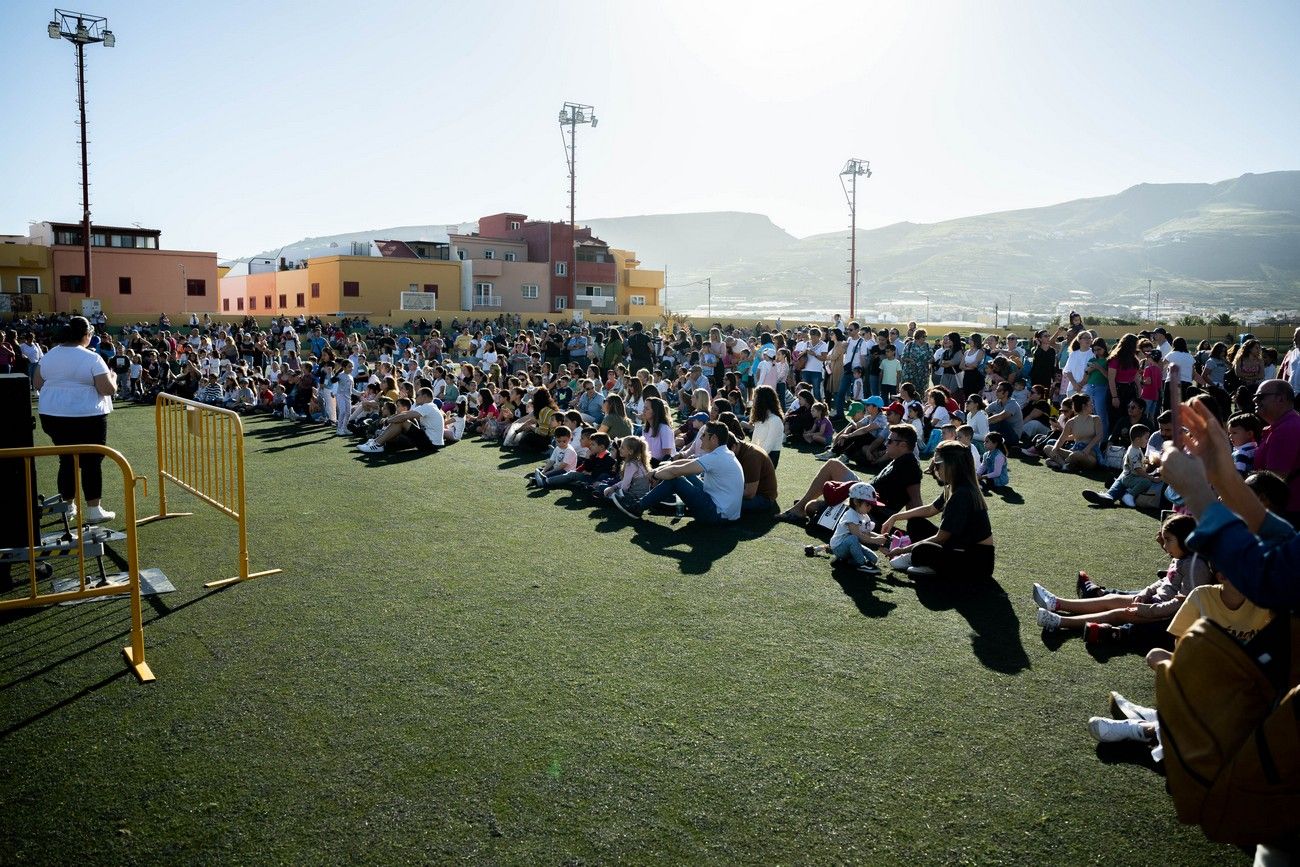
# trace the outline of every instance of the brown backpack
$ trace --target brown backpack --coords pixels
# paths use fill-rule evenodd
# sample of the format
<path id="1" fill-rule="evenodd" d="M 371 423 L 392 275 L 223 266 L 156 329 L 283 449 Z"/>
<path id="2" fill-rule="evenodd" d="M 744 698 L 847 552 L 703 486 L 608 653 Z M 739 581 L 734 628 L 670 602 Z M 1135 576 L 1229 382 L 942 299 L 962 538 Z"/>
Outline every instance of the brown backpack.
<path id="1" fill-rule="evenodd" d="M 1272 843 L 1287 839 L 1300 828 L 1300 685 L 1300 617 L 1282 613 L 1245 646 L 1223 628 L 1202 617 L 1179 640 L 1172 658 L 1157 668 L 1156 695 L 1168 786 L 1181 822 L 1200 825 L 1209 839 L 1232 844 Z"/>

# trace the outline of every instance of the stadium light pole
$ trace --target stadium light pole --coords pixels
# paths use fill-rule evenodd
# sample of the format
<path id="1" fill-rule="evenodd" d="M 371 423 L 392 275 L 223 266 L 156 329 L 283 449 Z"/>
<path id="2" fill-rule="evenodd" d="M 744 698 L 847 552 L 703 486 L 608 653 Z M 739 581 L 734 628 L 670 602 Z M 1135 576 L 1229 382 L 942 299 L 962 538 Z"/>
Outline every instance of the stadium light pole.
<path id="1" fill-rule="evenodd" d="M 850 252 L 849 285 L 850 321 L 855 318 L 857 279 L 856 256 L 856 204 L 857 180 L 859 176 L 871 177 L 869 161 L 851 158 L 846 163 L 840 174 L 840 180 L 849 208 L 851 221 L 850 234 Z M 846 183 L 845 177 L 850 178 Z"/>
<path id="2" fill-rule="evenodd" d="M 576 269 L 577 255 L 575 206 L 576 198 L 576 125 L 589 123 L 594 128 L 598 125 L 593 106 L 569 102 L 565 102 L 558 118 L 564 140 L 564 127 L 568 128 L 568 138 L 564 142 L 567 164 L 569 172 L 570 223 L 571 235 L 571 268 L 569 276 L 572 300 L 576 308 Z"/>
<path id="3" fill-rule="evenodd" d="M 115 36 L 108 26 L 107 18 L 77 12 L 55 9 L 55 17 L 47 24 L 47 34 L 52 39 L 66 39 L 75 46 L 76 54 L 80 139 L 83 218 L 82 223 L 83 237 L 84 281 L 83 286 L 85 298 L 92 298 L 91 267 L 91 219 L 89 201 L 87 130 L 85 86 L 85 47 L 90 44 L 101 43 L 108 48 L 115 47 Z"/>

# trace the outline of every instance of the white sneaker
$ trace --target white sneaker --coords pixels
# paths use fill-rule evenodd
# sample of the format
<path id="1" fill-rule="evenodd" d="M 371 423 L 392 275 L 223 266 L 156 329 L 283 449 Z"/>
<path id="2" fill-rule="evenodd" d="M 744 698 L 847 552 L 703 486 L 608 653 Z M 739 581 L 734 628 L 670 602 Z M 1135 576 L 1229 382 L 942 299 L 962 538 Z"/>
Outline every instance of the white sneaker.
<path id="1" fill-rule="evenodd" d="M 1039 608 L 1051 612 L 1055 612 L 1058 608 L 1058 598 L 1044 587 L 1038 583 L 1034 583 L 1032 593 L 1033 599 Z"/>
<path id="2" fill-rule="evenodd" d="M 1110 696 L 1112 708 L 1130 720 L 1156 722 L 1158 717 L 1156 709 L 1139 705 L 1129 700 L 1117 692 L 1111 691 Z"/>
<path id="3" fill-rule="evenodd" d="M 1043 629 L 1049 631 L 1055 631 L 1060 628 L 1061 616 L 1052 611 L 1040 608 L 1037 612 L 1036 619 L 1038 625 Z"/>
<path id="4" fill-rule="evenodd" d="M 892 568 L 899 571 L 903 571 L 907 569 L 911 566 L 911 553 L 906 553 L 890 559 L 890 564 Z"/>
<path id="5" fill-rule="evenodd" d="M 384 449 L 383 446 L 377 444 L 373 441 L 370 441 L 358 447 L 358 450 L 367 454 L 378 454 L 383 453 Z"/>
<path id="6" fill-rule="evenodd" d="M 1104 717 L 1094 716 L 1089 719 L 1088 726 L 1090 732 L 1098 742 L 1118 742 L 1129 741 L 1148 742 L 1150 739 L 1142 721 L 1129 719 L 1117 720 Z"/>
<path id="7" fill-rule="evenodd" d="M 364 442 L 356 446 L 355 449 L 359 451 L 365 450 L 366 448 L 374 445 L 375 441 L 373 439 L 369 439 Z"/>
<path id="8" fill-rule="evenodd" d="M 116 517 L 115 512 L 106 510 L 99 506 L 91 506 L 86 509 L 84 516 L 85 522 L 89 524 L 96 524 L 110 521 Z"/>
<path id="9" fill-rule="evenodd" d="M 1134 496 L 1130 493 L 1126 493 L 1120 498 L 1123 505 L 1130 508 L 1136 508 L 1136 502 Z"/>
<path id="10" fill-rule="evenodd" d="M 827 450 L 814 455 L 814 459 L 820 461 L 827 461 L 834 457 L 834 453 L 830 450 Z"/>

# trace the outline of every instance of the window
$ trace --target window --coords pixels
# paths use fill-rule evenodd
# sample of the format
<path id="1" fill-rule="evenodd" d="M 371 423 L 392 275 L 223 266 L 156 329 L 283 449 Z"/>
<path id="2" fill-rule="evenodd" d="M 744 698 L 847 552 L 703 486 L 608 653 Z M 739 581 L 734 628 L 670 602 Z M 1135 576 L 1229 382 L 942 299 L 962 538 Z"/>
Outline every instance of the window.
<path id="1" fill-rule="evenodd" d="M 408 286 L 408 292 L 420 292 L 420 285 L 417 283 L 410 283 Z"/>
<path id="2" fill-rule="evenodd" d="M 555 263 L 555 276 L 567 276 L 567 262 L 560 261 Z"/>
<path id="3" fill-rule="evenodd" d="M 244 299 L 241 297 L 236 299 L 237 303 L 237 310 L 242 311 L 244 310 Z"/>
<path id="4" fill-rule="evenodd" d="M 21 294 L 40 294 L 41 290 L 39 277 L 21 276 L 18 279 L 18 292 Z"/>
<path id="5" fill-rule="evenodd" d="M 353 281 L 343 281 L 343 296 L 348 297 L 359 297 L 359 282 Z"/>
<path id="6" fill-rule="evenodd" d="M 525 299 L 537 299 L 539 296 L 539 286 L 535 284 L 524 284 L 522 287 L 522 297 Z"/>
<path id="7" fill-rule="evenodd" d="M 101 247 L 106 246 L 106 236 L 102 233 L 96 233 L 92 232 L 91 239 L 92 246 L 97 246 Z"/>
<path id="8" fill-rule="evenodd" d="M 297 308 L 301 308 L 305 307 L 305 293 L 296 293 L 295 299 L 296 297 L 295 305 Z"/>
<path id="9" fill-rule="evenodd" d="M 60 230 L 55 233 L 55 245 L 81 245 L 81 236 L 79 231 L 71 230 Z"/>
<path id="10" fill-rule="evenodd" d="M 642 295 L 634 295 L 630 297 L 630 304 L 634 306 L 644 306 L 646 303 L 646 297 Z"/>
<path id="11" fill-rule="evenodd" d="M 187 279 L 186 283 L 187 287 L 187 296 L 206 296 L 206 281 L 203 279 Z"/>
<path id="12" fill-rule="evenodd" d="M 122 295 L 128 295 L 132 294 L 131 278 L 123 276 L 118 278 L 119 294 Z"/>
<path id="13" fill-rule="evenodd" d="M 603 289 L 599 286 L 592 286 L 588 285 L 588 286 L 583 287 L 583 294 L 588 297 L 603 297 Z"/>
<path id="14" fill-rule="evenodd" d="M 60 291 L 66 293 L 85 294 L 84 277 L 81 275 L 66 275 L 60 275 Z"/>
<path id="15" fill-rule="evenodd" d="M 466 256 L 464 249 L 457 249 L 457 255 L 458 259 L 462 261 L 465 260 Z"/>
<path id="16" fill-rule="evenodd" d="M 510 230 L 516 231 L 520 229 L 520 223 L 517 221 L 510 221 L 509 226 Z"/>
<path id="17" fill-rule="evenodd" d="M 315 299 L 316 298 L 320 298 L 320 284 L 317 282 L 311 284 L 311 297 Z"/>
<path id="18" fill-rule="evenodd" d="M 484 252 L 484 258 L 488 260 L 495 260 L 495 251 L 487 248 Z"/>
<path id="19" fill-rule="evenodd" d="M 265 295 L 263 301 L 264 299 L 264 308 L 267 310 L 271 310 L 273 305 L 272 304 L 272 297 L 269 295 Z"/>
<path id="20" fill-rule="evenodd" d="M 426 293 L 437 295 L 438 291 L 438 284 L 423 284 L 423 292 Z"/>
<path id="21" fill-rule="evenodd" d="M 567 309 L 567 298 L 564 296 L 559 296 L 554 299 L 554 306 L 556 311 Z"/>
<path id="22" fill-rule="evenodd" d="M 249 296 L 248 302 L 249 310 L 257 310 L 257 298 L 254 296 Z"/>
<path id="23" fill-rule="evenodd" d="M 511 262 L 517 261 L 517 254 L 513 251 L 508 251 L 504 253 L 504 260 Z"/>
<path id="24" fill-rule="evenodd" d="M 222 306 L 223 312 L 229 312 L 230 308 L 230 299 L 225 297 L 222 301 Z"/>
<path id="25" fill-rule="evenodd" d="M 280 294 L 278 299 L 279 301 L 279 306 L 282 310 L 287 307 L 287 294 Z"/>

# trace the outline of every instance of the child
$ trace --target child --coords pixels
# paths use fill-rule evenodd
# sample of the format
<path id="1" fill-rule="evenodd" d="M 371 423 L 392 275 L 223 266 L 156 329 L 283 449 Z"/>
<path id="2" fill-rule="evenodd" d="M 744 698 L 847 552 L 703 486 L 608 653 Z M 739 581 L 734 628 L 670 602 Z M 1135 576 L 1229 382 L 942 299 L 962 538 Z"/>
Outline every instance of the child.
<path id="1" fill-rule="evenodd" d="M 336 382 L 335 412 L 337 417 L 336 435 L 345 437 L 348 433 L 347 425 L 352 418 L 354 381 L 352 374 L 354 366 L 352 361 L 346 359 L 340 364 Z"/>
<path id="2" fill-rule="evenodd" d="M 968 424 L 964 424 L 959 426 L 955 426 L 955 434 L 954 438 L 959 442 L 969 447 L 974 464 L 977 468 L 980 467 L 983 457 L 979 449 L 974 443 L 975 431 L 974 427 Z M 945 434 L 943 439 L 950 439 L 946 434 L 946 429 L 954 423 L 950 422 L 948 425 L 944 425 Z"/>
<path id="3" fill-rule="evenodd" d="M 1232 447 L 1232 456 L 1236 470 L 1244 476 L 1248 475 L 1253 469 L 1254 457 L 1258 442 L 1262 435 L 1262 423 L 1258 416 L 1250 413 L 1239 413 L 1230 417 L 1227 424 L 1229 437 Z"/>
<path id="4" fill-rule="evenodd" d="M 978 480 L 983 491 L 988 493 L 1009 485 L 1009 467 L 1004 439 L 998 432 L 989 432 L 985 437 L 985 454 L 979 466 Z M 970 429 L 968 425 L 959 430 L 959 439 L 963 430 Z"/>
<path id="5" fill-rule="evenodd" d="M 634 501 L 638 501 L 647 494 L 650 488 L 649 479 L 649 460 L 648 451 L 645 441 L 638 437 L 623 437 L 619 443 L 618 453 L 623 466 L 622 478 L 617 482 L 604 488 L 602 492 L 604 497 L 612 499 L 616 493 L 621 493 L 624 498 Z"/>
<path id="6" fill-rule="evenodd" d="M 1152 487 L 1155 481 L 1146 461 L 1146 450 L 1152 432 L 1144 424 L 1133 424 L 1129 431 L 1130 443 L 1124 454 L 1121 474 L 1106 492 L 1087 490 L 1082 492 L 1083 498 L 1094 505 L 1109 506 L 1121 504 L 1130 508 L 1136 508 L 1136 497 L 1145 493 Z"/>
<path id="7" fill-rule="evenodd" d="M 886 343 L 885 348 L 885 355 L 880 364 L 880 396 L 886 404 L 890 402 L 897 390 L 901 373 L 901 361 L 896 357 L 897 351 L 894 343 Z"/>
<path id="8" fill-rule="evenodd" d="M 220 385 L 215 374 L 209 374 L 206 378 L 204 385 L 197 392 L 195 399 L 206 404 L 217 406 L 223 406 L 225 402 L 225 396 L 224 391 Z"/>
<path id="9" fill-rule="evenodd" d="M 1148 419 L 1155 419 L 1157 415 L 1160 392 L 1163 376 L 1161 364 L 1161 353 L 1153 349 L 1149 355 L 1145 355 L 1142 360 L 1139 373 L 1140 387 L 1139 396 L 1146 404 L 1146 415 Z"/>
<path id="10" fill-rule="evenodd" d="M 880 574 L 876 554 L 868 548 L 868 544 L 883 544 L 887 542 L 886 537 L 874 533 L 874 523 L 869 516 L 870 508 L 879 505 L 874 488 L 866 482 L 857 482 L 850 487 L 848 503 L 838 519 L 829 544 L 825 547 L 832 555 L 834 563 L 852 564 L 858 571 L 875 576 Z M 805 546 L 805 555 L 814 557 L 822 550 L 822 546 Z"/>
<path id="11" fill-rule="evenodd" d="M 1110 624 L 1161 622 L 1172 618 L 1192 590 L 1209 582 L 1213 578 L 1208 562 L 1197 554 L 1189 554 L 1185 546 L 1186 539 L 1195 528 L 1196 520 L 1189 515 L 1173 515 L 1163 523 L 1157 537 L 1158 542 L 1171 559 L 1163 576 L 1137 594 L 1111 592 L 1097 598 L 1061 599 L 1036 582 L 1033 586 L 1033 599 L 1039 607 L 1037 622 L 1047 633 L 1069 628 L 1083 630 L 1087 643 L 1095 643 L 1111 636 Z"/>
<path id="12" fill-rule="evenodd" d="M 575 470 L 543 477 L 540 487 L 546 489 L 557 487 L 573 487 L 581 485 L 598 485 L 613 480 L 615 465 L 614 457 L 609 453 L 610 437 L 602 432 L 590 433 L 589 455 L 578 462 Z"/>
<path id="13" fill-rule="evenodd" d="M 865 396 L 864 373 L 863 368 L 859 367 L 853 370 L 853 382 L 851 388 L 851 399 L 854 401 L 863 401 Z M 873 349 L 873 353 L 877 351 Z"/>
<path id="14" fill-rule="evenodd" d="M 803 433 L 803 438 L 806 443 L 818 446 L 825 446 L 834 439 L 834 428 L 829 419 L 829 410 L 826 404 L 822 402 L 815 402 L 811 409 L 813 419 L 811 427 Z"/>
<path id="15" fill-rule="evenodd" d="M 238 379 L 236 388 L 231 393 L 229 398 L 226 402 L 227 407 L 241 413 L 252 410 L 255 406 L 257 401 L 256 396 L 247 379 Z"/>
<path id="16" fill-rule="evenodd" d="M 140 357 L 137 353 L 133 352 L 129 353 L 130 360 L 129 369 L 129 393 L 133 399 L 143 395 L 142 380 L 142 374 L 143 370 Z"/>
<path id="17" fill-rule="evenodd" d="M 578 454 L 571 444 L 572 430 L 566 426 L 562 425 L 555 429 L 554 436 L 555 445 L 547 461 L 540 467 L 527 476 L 527 488 L 544 487 L 548 477 L 576 471 L 578 462 Z"/>

